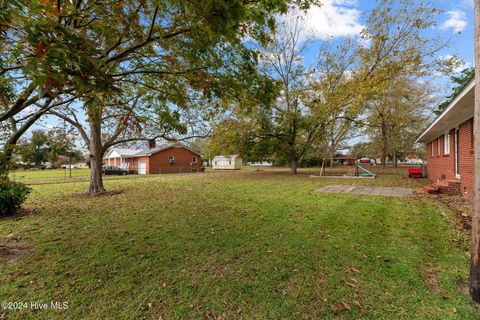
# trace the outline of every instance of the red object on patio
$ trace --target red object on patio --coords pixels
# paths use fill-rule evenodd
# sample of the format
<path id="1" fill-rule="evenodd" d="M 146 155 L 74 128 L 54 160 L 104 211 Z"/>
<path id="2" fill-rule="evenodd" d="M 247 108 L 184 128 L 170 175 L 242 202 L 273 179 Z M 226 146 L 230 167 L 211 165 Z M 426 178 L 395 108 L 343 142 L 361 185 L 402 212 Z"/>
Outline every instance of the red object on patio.
<path id="1" fill-rule="evenodd" d="M 423 177 L 423 173 L 422 168 L 415 168 L 413 169 L 408 169 L 409 178 L 421 178 Z"/>

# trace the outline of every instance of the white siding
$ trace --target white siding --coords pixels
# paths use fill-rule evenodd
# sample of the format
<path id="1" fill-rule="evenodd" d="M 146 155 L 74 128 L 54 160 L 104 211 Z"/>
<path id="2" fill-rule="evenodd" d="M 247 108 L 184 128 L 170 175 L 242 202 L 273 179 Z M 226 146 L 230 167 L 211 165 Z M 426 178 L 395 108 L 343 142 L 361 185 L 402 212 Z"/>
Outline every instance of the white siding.
<path id="1" fill-rule="evenodd" d="M 242 165 L 242 161 L 240 157 L 235 157 L 235 159 L 227 160 L 215 160 L 215 158 L 212 162 L 212 167 L 213 169 L 226 170 L 232 170 L 241 169 Z"/>

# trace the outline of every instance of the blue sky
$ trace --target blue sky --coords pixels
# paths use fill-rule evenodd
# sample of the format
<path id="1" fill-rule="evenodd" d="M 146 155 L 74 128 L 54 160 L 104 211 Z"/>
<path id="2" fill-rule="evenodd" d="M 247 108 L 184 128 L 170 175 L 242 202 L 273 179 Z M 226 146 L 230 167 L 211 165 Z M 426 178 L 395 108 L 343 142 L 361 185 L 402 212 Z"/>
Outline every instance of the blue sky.
<path id="1" fill-rule="evenodd" d="M 372 8 L 376 6 L 377 2 L 373 0 L 321 0 L 323 5 L 319 8 L 315 7 L 309 10 L 307 26 L 312 30 L 310 35 L 317 39 L 305 55 L 305 62 L 309 65 L 313 65 L 317 54 L 315 49 L 317 44 L 323 40 L 330 38 L 339 38 L 343 36 L 355 36 L 360 32 Z M 446 39 L 451 38 L 449 46 L 438 53 L 438 57 L 456 55 L 465 61 L 465 66 L 472 66 L 474 58 L 473 33 L 474 33 L 473 6 L 473 0 L 435 0 L 433 4 L 443 11 L 436 19 L 437 26 L 426 31 L 428 36 L 440 36 Z"/>

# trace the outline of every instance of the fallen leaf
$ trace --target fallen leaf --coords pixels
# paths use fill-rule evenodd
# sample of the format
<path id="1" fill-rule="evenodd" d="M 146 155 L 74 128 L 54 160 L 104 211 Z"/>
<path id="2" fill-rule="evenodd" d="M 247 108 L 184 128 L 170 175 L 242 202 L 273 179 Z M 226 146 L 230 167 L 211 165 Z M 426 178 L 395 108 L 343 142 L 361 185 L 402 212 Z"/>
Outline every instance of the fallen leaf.
<path id="1" fill-rule="evenodd" d="M 353 303 L 353 304 L 359 308 L 362 308 L 362 305 L 357 301 L 355 300 L 351 302 Z"/>
<path id="2" fill-rule="evenodd" d="M 350 306 L 347 302 L 343 301 L 341 303 L 344 308 L 349 311 L 351 311 L 351 307 Z"/>

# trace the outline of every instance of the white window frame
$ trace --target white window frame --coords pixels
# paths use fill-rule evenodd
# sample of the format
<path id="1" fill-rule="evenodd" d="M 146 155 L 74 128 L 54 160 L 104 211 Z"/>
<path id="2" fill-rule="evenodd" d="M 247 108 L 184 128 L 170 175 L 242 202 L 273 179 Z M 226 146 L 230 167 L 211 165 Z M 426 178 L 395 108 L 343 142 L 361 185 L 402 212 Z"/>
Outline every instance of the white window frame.
<path id="1" fill-rule="evenodd" d="M 447 133 L 445 134 L 444 135 L 444 155 L 449 155 L 450 153 L 450 135 L 451 134 Z"/>
<path id="2" fill-rule="evenodd" d="M 197 157 L 193 157 L 192 159 L 192 163 L 197 163 Z"/>
<path id="3" fill-rule="evenodd" d="M 440 156 L 441 152 L 440 151 L 440 138 L 441 137 L 437 138 L 437 156 Z"/>
<path id="4" fill-rule="evenodd" d="M 175 164 L 175 157 L 173 156 L 169 156 L 169 164 Z"/>

